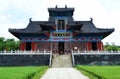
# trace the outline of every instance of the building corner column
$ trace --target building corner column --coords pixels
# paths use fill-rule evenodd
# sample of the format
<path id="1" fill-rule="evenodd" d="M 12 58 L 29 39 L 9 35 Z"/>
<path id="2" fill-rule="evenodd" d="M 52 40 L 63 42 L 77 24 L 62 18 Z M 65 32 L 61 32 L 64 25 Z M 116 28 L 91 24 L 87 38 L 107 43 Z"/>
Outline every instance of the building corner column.
<path id="1" fill-rule="evenodd" d="M 21 51 L 25 51 L 26 47 L 26 42 L 21 42 L 20 45 L 20 49 Z"/>
<path id="2" fill-rule="evenodd" d="M 103 43 L 101 42 L 97 42 L 97 49 L 100 51 L 104 50 L 103 49 Z"/>

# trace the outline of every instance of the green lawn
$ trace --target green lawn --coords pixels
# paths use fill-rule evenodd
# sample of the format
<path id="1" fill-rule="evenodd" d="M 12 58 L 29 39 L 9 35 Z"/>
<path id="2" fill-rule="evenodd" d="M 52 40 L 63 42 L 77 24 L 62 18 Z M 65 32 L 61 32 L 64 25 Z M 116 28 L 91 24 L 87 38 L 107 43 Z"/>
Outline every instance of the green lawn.
<path id="1" fill-rule="evenodd" d="M 41 66 L 25 66 L 23 67 L 0 67 L 0 79 L 37 79 L 41 78 L 39 77 L 43 75 L 48 68 L 49 67 L 43 66 L 39 67 Z"/>
<path id="2" fill-rule="evenodd" d="M 81 71 L 83 71 L 81 72 L 88 76 L 91 78 L 89 79 L 120 79 L 120 66 L 77 66 L 76 68 Z"/>

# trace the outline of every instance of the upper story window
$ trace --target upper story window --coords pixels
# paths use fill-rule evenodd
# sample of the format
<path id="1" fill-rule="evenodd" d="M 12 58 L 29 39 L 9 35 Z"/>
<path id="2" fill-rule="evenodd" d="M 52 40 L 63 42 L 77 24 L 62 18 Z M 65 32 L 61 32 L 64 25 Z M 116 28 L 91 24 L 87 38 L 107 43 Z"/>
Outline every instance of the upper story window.
<path id="1" fill-rule="evenodd" d="M 57 24 L 58 28 L 58 30 L 65 30 L 65 20 L 58 20 Z"/>

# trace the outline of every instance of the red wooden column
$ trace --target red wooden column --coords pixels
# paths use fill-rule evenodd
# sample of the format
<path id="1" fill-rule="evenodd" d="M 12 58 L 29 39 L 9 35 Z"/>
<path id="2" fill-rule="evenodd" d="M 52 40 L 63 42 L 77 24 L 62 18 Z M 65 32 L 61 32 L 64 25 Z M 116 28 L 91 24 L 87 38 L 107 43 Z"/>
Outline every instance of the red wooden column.
<path id="1" fill-rule="evenodd" d="M 23 51 L 26 49 L 26 42 L 21 42 L 20 45 L 20 50 Z"/>
<path id="2" fill-rule="evenodd" d="M 87 42 L 86 45 L 87 43 L 86 47 L 87 45 L 87 51 L 91 51 L 92 49 L 92 47 L 91 42 Z"/>
<path id="3" fill-rule="evenodd" d="M 103 43 L 101 42 L 97 42 L 97 49 L 100 51 L 104 50 L 103 49 Z"/>
<path id="4" fill-rule="evenodd" d="M 32 51 L 36 51 L 37 49 L 37 43 L 36 42 L 32 42 L 31 47 Z"/>

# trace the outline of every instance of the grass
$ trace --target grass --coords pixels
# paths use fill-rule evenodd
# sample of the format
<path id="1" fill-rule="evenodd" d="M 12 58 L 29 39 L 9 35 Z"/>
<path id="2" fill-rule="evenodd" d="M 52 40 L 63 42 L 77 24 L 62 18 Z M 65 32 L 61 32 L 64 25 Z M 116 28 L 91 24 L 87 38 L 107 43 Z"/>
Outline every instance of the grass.
<path id="1" fill-rule="evenodd" d="M 83 74 L 87 75 L 90 79 L 120 79 L 120 66 L 77 66 L 76 69 L 80 70 Z"/>
<path id="2" fill-rule="evenodd" d="M 0 79 L 40 79 L 40 78 L 48 68 L 49 67 L 43 66 L 27 66 L 23 67 L 0 67 Z"/>

